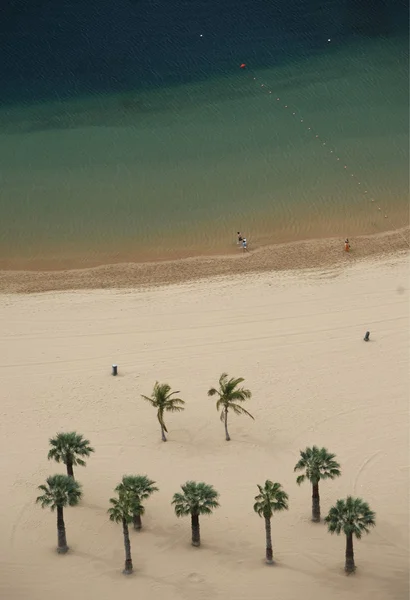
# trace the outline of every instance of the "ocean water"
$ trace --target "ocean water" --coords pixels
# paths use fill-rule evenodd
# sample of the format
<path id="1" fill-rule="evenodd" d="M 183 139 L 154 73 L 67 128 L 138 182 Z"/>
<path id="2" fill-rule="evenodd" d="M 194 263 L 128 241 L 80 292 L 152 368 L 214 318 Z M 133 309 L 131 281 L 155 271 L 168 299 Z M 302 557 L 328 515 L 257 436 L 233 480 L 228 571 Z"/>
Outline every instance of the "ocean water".
<path id="1" fill-rule="evenodd" d="M 55 268 L 93 265 L 116 261 L 161 259 L 236 251 L 235 234 L 238 229 L 246 234 L 251 246 L 302 239 L 374 233 L 407 225 L 409 169 L 407 8 L 404 4 L 331 2 L 326 7 L 297 0 L 285 3 L 246 0 L 240 4 L 199 1 L 167 3 L 163 0 L 84 3 L 74 0 L 63 2 L 13 0 L 0 9 L 0 50 L 4 58 L 0 67 L 0 268 Z"/>

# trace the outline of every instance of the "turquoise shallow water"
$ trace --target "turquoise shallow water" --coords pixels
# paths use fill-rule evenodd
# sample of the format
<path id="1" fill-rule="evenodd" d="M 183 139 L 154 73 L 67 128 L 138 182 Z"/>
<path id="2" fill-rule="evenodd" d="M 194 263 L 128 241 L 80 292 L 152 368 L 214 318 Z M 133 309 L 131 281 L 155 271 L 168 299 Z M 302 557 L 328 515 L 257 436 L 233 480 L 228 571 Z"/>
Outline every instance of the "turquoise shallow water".
<path id="1" fill-rule="evenodd" d="M 71 99 L 4 106 L 0 111 L 0 174 L 1 178 L 0 267 L 89 265 L 120 260 L 161 259 L 233 251 L 236 229 L 247 234 L 251 246 L 325 236 L 351 236 L 362 233 L 373 233 L 405 225 L 408 221 L 408 60 L 406 39 L 380 39 L 331 48 L 326 52 L 270 68 L 253 68 L 250 60 L 245 68 L 197 82 L 164 86 L 151 90 L 85 95 Z"/>

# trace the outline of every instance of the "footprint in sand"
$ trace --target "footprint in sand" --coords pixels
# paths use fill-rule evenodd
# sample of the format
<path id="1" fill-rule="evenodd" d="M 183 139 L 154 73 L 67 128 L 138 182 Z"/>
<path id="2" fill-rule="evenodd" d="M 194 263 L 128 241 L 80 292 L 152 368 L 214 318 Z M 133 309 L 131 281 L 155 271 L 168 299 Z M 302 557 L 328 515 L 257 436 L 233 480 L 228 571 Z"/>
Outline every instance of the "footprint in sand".
<path id="1" fill-rule="evenodd" d="M 189 582 L 194 583 L 203 583 L 204 581 L 204 579 L 197 573 L 190 573 L 187 578 Z"/>

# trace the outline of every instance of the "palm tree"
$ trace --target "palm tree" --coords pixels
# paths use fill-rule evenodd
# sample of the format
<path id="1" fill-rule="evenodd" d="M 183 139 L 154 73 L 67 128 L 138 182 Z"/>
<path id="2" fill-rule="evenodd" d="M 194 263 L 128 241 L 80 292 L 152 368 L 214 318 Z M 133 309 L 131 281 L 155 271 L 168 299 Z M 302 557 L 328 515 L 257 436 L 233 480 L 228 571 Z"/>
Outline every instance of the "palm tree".
<path id="1" fill-rule="evenodd" d="M 355 567 L 353 546 L 353 536 L 360 540 L 363 533 L 370 533 L 370 528 L 375 526 L 375 514 L 366 502 L 359 498 L 355 498 L 348 496 L 346 500 L 342 499 L 337 500 L 336 504 L 330 510 L 328 516 L 324 519 L 328 526 L 328 530 L 331 534 L 335 533 L 339 536 L 341 532 L 346 535 L 345 568 L 346 573 L 351 573 L 355 571 Z"/>
<path id="2" fill-rule="evenodd" d="M 267 479 L 264 486 L 258 485 L 259 493 L 255 498 L 254 511 L 261 517 L 265 518 L 266 546 L 266 561 L 268 564 L 272 564 L 273 558 L 271 532 L 271 519 L 274 512 L 288 510 L 288 496 L 279 483 L 274 483 Z"/>
<path id="3" fill-rule="evenodd" d="M 76 482 L 73 478 L 62 474 L 58 474 L 53 476 L 48 477 L 46 481 L 46 485 L 40 485 L 38 488 L 43 494 L 37 497 L 36 502 L 41 504 L 42 508 L 49 507 L 53 513 L 57 508 L 57 525 L 58 541 L 57 552 L 61 554 L 66 553 L 69 549 L 67 545 L 65 525 L 64 520 L 63 509 L 68 506 L 74 506 L 78 504 L 82 494 L 80 484 Z"/>
<path id="4" fill-rule="evenodd" d="M 47 455 L 49 460 L 53 459 L 58 463 L 62 462 L 66 465 L 67 471 L 67 475 L 74 478 L 73 466 L 86 466 L 86 462 L 79 457 L 88 457 L 95 450 L 88 444 L 90 444 L 89 440 L 84 439 L 82 435 L 75 432 L 68 433 L 58 433 L 56 437 L 49 440 L 50 444 L 52 447 Z"/>
<path id="5" fill-rule="evenodd" d="M 134 513 L 138 510 L 138 504 L 133 493 L 123 490 L 118 494 L 118 498 L 111 498 L 109 502 L 113 505 L 108 510 L 110 520 L 117 523 L 122 523 L 124 540 L 125 554 L 125 566 L 123 573 L 127 575 L 133 573 L 133 566 L 131 554 L 131 549 L 128 524 L 132 522 Z M 117 490 L 119 486 L 115 489 Z"/>
<path id="6" fill-rule="evenodd" d="M 319 522 L 321 517 L 320 510 L 319 483 L 320 479 L 334 479 L 341 475 L 340 467 L 339 463 L 335 460 L 335 455 L 328 452 L 326 448 L 319 449 L 316 445 L 311 448 L 307 447 L 304 451 L 300 451 L 301 458 L 294 468 L 294 471 L 305 471 L 304 475 L 299 475 L 296 480 L 299 486 L 306 478 L 312 483 L 312 521 Z"/>
<path id="7" fill-rule="evenodd" d="M 116 487 L 116 491 L 120 493 L 124 491 L 127 491 L 134 494 L 136 502 L 135 510 L 133 516 L 134 529 L 139 530 L 142 528 L 141 515 L 143 515 L 145 511 L 142 501 L 148 499 L 158 488 L 154 485 L 155 481 L 150 480 L 147 476 L 143 475 L 131 476 L 123 476 L 121 484 Z"/>
<path id="8" fill-rule="evenodd" d="M 157 409 L 157 417 L 161 427 L 161 435 L 163 443 L 167 441 L 165 433 L 169 433 L 164 422 L 164 411 L 173 412 L 179 412 L 184 410 L 185 401 L 179 398 L 172 398 L 173 395 L 180 393 L 179 391 L 171 392 L 171 387 L 167 384 L 161 384 L 156 381 L 151 397 L 148 397 L 142 394 L 142 398 L 149 402 L 153 407 Z"/>
<path id="9" fill-rule="evenodd" d="M 219 504 L 217 500 L 219 496 L 218 492 L 210 485 L 200 482 L 188 481 L 181 486 L 183 493 L 178 493 L 174 494 L 172 502 L 177 517 L 191 515 L 192 541 L 192 546 L 200 546 L 200 536 L 199 515 L 211 515 L 214 508 L 218 508 Z"/>
<path id="10" fill-rule="evenodd" d="M 244 414 L 254 419 L 254 417 L 240 405 L 236 402 L 243 402 L 247 399 L 251 399 L 251 391 L 242 387 L 238 388 L 238 386 L 245 380 L 242 378 L 232 378 L 228 380 L 228 375 L 224 373 L 220 376 L 219 383 L 219 389 L 211 388 L 208 392 L 208 396 L 218 395 L 219 397 L 216 404 L 217 411 L 221 410 L 220 420 L 224 423 L 225 429 L 226 441 L 230 441 L 227 423 L 228 421 L 228 411 L 231 410 L 238 415 Z"/>

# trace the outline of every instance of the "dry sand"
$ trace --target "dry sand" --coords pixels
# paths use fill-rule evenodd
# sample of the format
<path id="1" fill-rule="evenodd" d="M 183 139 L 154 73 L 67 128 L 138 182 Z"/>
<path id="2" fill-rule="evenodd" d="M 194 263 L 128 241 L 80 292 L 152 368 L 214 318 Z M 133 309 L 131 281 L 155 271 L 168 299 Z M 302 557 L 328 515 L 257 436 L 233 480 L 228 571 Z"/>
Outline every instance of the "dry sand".
<path id="1" fill-rule="evenodd" d="M 150 600 L 254 599 L 259 600 L 408 599 L 408 538 L 409 264 L 406 256 L 381 260 L 359 262 L 346 269 L 255 274 L 140 291 L 114 290 L 0 296 L 2 374 L 0 596 L 6 600 L 139 599 Z M 353 577 L 343 575 L 345 538 L 328 535 L 324 525 L 310 523 L 310 487 L 296 485 L 293 469 L 300 449 L 312 444 L 324 445 L 337 454 L 344 476 L 320 486 L 323 514 L 337 498 L 352 494 L 365 498 L 377 514 L 377 527 L 355 546 L 358 571 Z M 48 438 L 60 430 L 77 430 L 90 439 L 96 450 L 85 469 L 76 469 L 85 490 L 81 506 L 65 510 L 69 555 L 56 555 L 56 516 L 34 504 L 37 488 L 49 474 L 65 471 L 62 466 L 47 462 Z M 121 526 L 109 522 L 106 512 L 113 489 L 124 473 L 146 473 L 158 482 L 161 491 L 148 500 L 143 532 L 131 534 L 135 574 L 127 578 L 121 574 L 124 558 Z M 191 548 L 189 519 L 177 520 L 169 503 L 181 483 L 192 478 L 213 484 L 219 490 L 221 506 L 212 517 L 202 519 L 202 548 Z M 231 442 L 227 444 L 213 401 L 205 395 L 222 371 L 244 377 L 254 396 L 247 407 L 257 418 L 231 417 Z M 272 518 L 275 567 L 264 565 L 264 523 L 251 511 L 257 485 L 267 478 L 281 482 L 290 497 L 290 511 Z M 169 442 L 162 444 L 153 409 L 139 398 L 141 393 L 149 393 L 156 379 L 170 383 L 187 402 L 185 413 L 168 416 Z M 111 363 L 118 362 L 120 377 L 110 376 Z M 367 328 L 371 333 L 371 343 L 362 341 Z"/>

